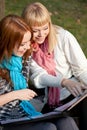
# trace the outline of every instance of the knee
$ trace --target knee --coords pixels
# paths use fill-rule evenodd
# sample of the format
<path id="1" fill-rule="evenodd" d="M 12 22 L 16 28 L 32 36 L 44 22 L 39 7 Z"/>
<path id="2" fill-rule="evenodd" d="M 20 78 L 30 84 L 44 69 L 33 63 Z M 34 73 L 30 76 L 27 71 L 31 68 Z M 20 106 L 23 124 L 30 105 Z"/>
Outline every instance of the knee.
<path id="1" fill-rule="evenodd" d="M 75 123 L 74 119 L 71 117 L 67 117 L 66 120 L 67 124 L 69 122 L 74 125 Z"/>
<path id="2" fill-rule="evenodd" d="M 64 122 L 63 120 L 63 125 L 65 121 L 66 125 L 67 123 L 67 128 L 71 129 L 72 130 L 79 130 L 79 129 L 76 123 L 72 117 L 67 117 L 67 119 L 66 117 Z"/>
<path id="3" fill-rule="evenodd" d="M 65 117 L 64 119 L 63 117 L 61 121 L 60 119 L 61 124 L 68 124 L 69 125 L 70 124 L 75 125 L 75 122 L 73 118 L 71 117 Z"/>
<path id="4" fill-rule="evenodd" d="M 61 119 L 57 120 L 56 125 L 59 130 L 62 130 L 60 129 L 65 130 L 79 130 L 73 118 L 69 117 L 64 117 L 66 118 L 59 118 Z"/>
<path id="5" fill-rule="evenodd" d="M 57 130 L 56 125 L 52 123 L 49 122 L 45 124 L 45 129 L 43 130 Z"/>

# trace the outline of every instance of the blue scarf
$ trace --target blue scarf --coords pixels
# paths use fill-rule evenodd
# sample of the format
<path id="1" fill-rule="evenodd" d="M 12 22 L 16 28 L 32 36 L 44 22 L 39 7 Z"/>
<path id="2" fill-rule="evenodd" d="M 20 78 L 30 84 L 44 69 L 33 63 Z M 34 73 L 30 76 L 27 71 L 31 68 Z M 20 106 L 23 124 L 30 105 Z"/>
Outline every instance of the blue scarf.
<path id="1" fill-rule="evenodd" d="M 17 90 L 24 89 L 28 86 L 27 85 L 26 81 L 22 73 L 22 57 L 15 56 L 13 55 L 10 59 L 9 61 L 5 60 L 2 61 L 0 65 L 0 68 L 5 68 L 9 70 L 10 72 L 10 74 L 11 80 L 14 86 L 14 90 Z M 29 114 L 29 117 L 40 115 L 41 113 L 36 111 L 35 109 L 30 102 L 26 100 L 22 100 L 20 104 L 26 113 Z"/>

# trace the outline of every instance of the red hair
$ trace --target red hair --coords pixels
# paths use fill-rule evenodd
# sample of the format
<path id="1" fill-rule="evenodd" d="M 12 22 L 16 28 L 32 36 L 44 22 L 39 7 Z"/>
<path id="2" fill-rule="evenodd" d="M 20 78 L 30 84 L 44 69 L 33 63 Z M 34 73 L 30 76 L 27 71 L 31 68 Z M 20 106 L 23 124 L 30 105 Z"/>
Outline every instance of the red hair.
<path id="1" fill-rule="evenodd" d="M 12 56 L 13 50 L 14 48 L 16 44 L 17 44 L 19 47 L 21 43 L 24 35 L 27 31 L 28 31 L 32 32 L 31 31 L 29 27 L 24 21 L 22 18 L 16 15 L 9 15 L 5 17 L 0 21 L 0 61 L 4 59 L 2 58 L 8 58 L 6 59 L 10 58 L 11 54 Z M 25 58 L 28 57 L 29 53 L 29 52 L 28 50 L 24 56 Z"/>

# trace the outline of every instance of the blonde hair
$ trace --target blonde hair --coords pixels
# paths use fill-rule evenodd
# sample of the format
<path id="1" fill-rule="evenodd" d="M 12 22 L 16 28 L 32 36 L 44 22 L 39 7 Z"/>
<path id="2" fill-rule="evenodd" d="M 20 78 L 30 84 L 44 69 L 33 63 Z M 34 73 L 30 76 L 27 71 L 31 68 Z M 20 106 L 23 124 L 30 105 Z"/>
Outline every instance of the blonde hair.
<path id="1" fill-rule="evenodd" d="M 49 28 L 50 30 L 48 36 L 48 41 L 49 47 L 48 51 L 50 52 L 53 51 L 54 48 L 57 42 L 56 33 L 56 31 L 52 24 L 50 14 L 46 8 L 45 6 L 38 2 L 34 2 L 36 3 L 33 3 L 25 7 L 22 13 L 22 16 L 27 24 L 31 27 L 34 26 L 42 26 L 47 23 L 49 23 Z"/>

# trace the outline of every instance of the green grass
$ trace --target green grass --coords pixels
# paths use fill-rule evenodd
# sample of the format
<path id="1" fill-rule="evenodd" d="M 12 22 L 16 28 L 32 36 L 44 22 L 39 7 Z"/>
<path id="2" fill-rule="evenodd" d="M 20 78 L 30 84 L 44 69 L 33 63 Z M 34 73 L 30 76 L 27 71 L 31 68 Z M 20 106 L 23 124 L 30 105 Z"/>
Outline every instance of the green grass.
<path id="1" fill-rule="evenodd" d="M 81 46 L 87 58 L 87 0 L 37 0 L 40 2 L 44 4 L 48 9 L 51 13 L 52 15 L 52 19 L 53 23 L 63 27 L 70 31 L 70 32 L 74 34 L 74 35 L 77 39 Z M 12 14 L 12 13 L 14 14 L 21 15 L 22 11 L 25 6 L 33 1 L 34 2 L 38 1 L 36 0 L 5 0 L 5 15 Z"/>

